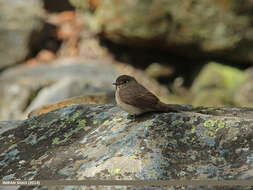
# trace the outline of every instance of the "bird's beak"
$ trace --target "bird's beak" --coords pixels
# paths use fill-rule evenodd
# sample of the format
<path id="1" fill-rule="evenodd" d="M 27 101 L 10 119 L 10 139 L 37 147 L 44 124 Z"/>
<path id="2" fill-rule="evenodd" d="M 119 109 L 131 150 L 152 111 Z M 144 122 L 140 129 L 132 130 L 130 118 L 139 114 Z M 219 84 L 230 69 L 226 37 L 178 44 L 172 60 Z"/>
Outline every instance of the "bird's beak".
<path id="1" fill-rule="evenodd" d="M 118 83 L 113 83 L 111 84 L 116 86 L 117 84 Z"/>

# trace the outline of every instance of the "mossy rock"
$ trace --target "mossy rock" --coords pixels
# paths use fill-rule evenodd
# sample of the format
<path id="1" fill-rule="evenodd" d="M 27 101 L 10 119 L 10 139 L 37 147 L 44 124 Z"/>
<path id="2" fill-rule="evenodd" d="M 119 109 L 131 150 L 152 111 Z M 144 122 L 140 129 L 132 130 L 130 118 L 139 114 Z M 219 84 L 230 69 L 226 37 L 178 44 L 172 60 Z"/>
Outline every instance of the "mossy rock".
<path id="1" fill-rule="evenodd" d="M 195 80 L 192 86 L 191 91 L 194 97 L 193 100 L 193 105 L 203 105 L 207 106 L 214 105 L 229 105 L 234 104 L 233 100 L 233 96 L 237 90 L 246 80 L 246 74 L 238 69 L 232 67 L 219 64 L 220 63 L 210 62 L 203 68 L 199 75 Z"/>

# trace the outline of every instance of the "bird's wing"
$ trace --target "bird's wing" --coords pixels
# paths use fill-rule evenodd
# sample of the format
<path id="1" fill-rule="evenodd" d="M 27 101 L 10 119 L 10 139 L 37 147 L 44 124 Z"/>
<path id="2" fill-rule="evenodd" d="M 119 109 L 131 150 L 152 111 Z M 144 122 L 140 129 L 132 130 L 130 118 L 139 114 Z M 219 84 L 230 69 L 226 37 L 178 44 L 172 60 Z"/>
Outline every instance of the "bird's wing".
<path id="1" fill-rule="evenodd" d="M 121 92 L 123 91 L 119 91 L 120 93 L 120 97 L 123 102 L 134 106 L 139 108 L 143 108 L 155 109 L 155 105 L 158 103 L 159 99 L 153 94 L 144 87 L 142 85 L 138 84 L 133 87 L 128 88 L 128 90 L 124 90 L 124 93 Z M 134 90 L 130 90 L 133 88 L 134 88 Z"/>

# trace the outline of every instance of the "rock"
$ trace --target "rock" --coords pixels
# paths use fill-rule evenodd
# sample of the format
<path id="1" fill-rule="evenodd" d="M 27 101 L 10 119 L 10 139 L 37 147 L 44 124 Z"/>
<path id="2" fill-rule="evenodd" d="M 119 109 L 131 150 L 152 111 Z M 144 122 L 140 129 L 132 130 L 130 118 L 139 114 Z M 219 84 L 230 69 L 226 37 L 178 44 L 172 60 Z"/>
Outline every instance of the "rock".
<path id="1" fill-rule="evenodd" d="M 170 66 L 166 65 L 168 66 L 163 65 L 159 63 L 152 63 L 152 64 L 148 66 L 145 70 L 145 71 L 147 74 L 149 76 L 153 78 L 166 77 L 167 77 L 173 74 L 174 73 L 174 69 Z"/>
<path id="2" fill-rule="evenodd" d="M 147 180 L 197 179 L 223 180 L 228 179 L 252 179 L 253 133 L 253 108 L 197 108 L 185 107 L 190 111 L 181 113 L 151 113 L 138 117 L 134 120 L 128 119 L 127 113 L 112 105 L 72 105 L 32 118 L 16 123 L 15 127 L 1 133 L 0 144 L 0 178 L 12 180 L 18 179 L 31 180 L 61 180 L 66 179 L 81 180 L 90 178 L 94 179 Z M 181 187 L 177 189 L 193 189 L 190 187 Z M 10 120 L 10 125 L 15 125 Z M 236 189 L 244 189 L 243 186 Z M 108 189 L 115 189 L 114 186 Z M 202 189 L 200 186 L 195 189 Z"/>
<path id="3" fill-rule="evenodd" d="M 18 190 L 20 186 L 3 186 L 5 187 L 0 187 L 0 190 Z"/>
<path id="4" fill-rule="evenodd" d="M 82 95 L 86 93 L 105 92 L 108 94 L 112 94 L 114 89 L 112 83 L 118 75 L 119 73 L 116 68 L 111 67 L 111 63 L 107 61 L 97 60 L 86 61 L 76 58 L 69 59 L 59 59 L 49 64 L 42 64 L 33 66 L 27 65 L 23 65 L 4 71 L 0 77 L 0 87 L 1 85 L 0 94 L 1 98 L 0 103 L 0 118 L 5 120 L 12 119 L 20 119 L 25 118 L 27 113 L 43 105 L 51 104 L 70 97 Z"/>
<path id="5" fill-rule="evenodd" d="M 253 28 L 251 24 L 253 20 L 252 13 L 253 8 L 251 0 L 247 0 L 242 2 L 234 0 L 214 1 L 210 0 L 204 1 L 197 1 L 191 0 L 186 2 L 184 1 L 164 0 L 156 1 L 128 0 L 116 3 L 110 0 L 106 1 L 99 0 L 93 1 L 69 0 L 73 5 L 84 12 L 87 21 L 92 29 L 103 36 L 117 43 L 122 43 L 134 47 L 144 47 L 164 49 L 182 55 L 192 57 L 211 57 L 220 58 L 228 60 L 253 61 L 252 50 L 253 52 L 252 39 Z"/>
<path id="6" fill-rule="evenodd" d="M 0 0 L 0 61 L 0 69 L 11 65 L 24 60 L 28 55 L 31 35 L 36 31 L 38 31 L 42 28 L 43 24 L 42 18 L 43 14 L 42 1 L 36 0 L 21 0 L 17 1 L 7 0 Z M 21 13 L 23 14 L 16 14 Z"/>
<path id="7" fill-rule="evenodd" d="M 81 96 L 92 93 L 103 92 L 109 97 L 108 102 L 111 103 L 115 102 L 114 99 L 114 87 L 112 84 L 121 73 L 133 75 L 143 84 L 163 100 L 164 99 L 169 96 L 168 89 L 160 85 L 156 81 L 151 79 L 143 72 L 132 67 L 120 63 L 116 64 L 111 60 L 107 59 L 103 59 L 89 60 L 78 57 L 79 58 L 61 58 L 47 64 L 25 65 L 21 65 L 4 71 L 0 76 L 0 120 L 20 119 L 24 119 L 30 111 L 44 105 L 57 103 L 57 102 L 76 96 Z"/>
<path id="8" fill-rule="evenodd" d="M 245 106 L 252 107 L 253 105 L 253 81 L 252 83 L 253 77 L 253 68 L 250 68 L 245 72 L 246 78 L 245 82 L 243 83 L 235 93 L 233 99 L 235 103 L 235 105 L 240 106 Z"/>
<path id="9" fill-rule="evenodd" d="M 26 113 L 27 113 L 42 106 L 49 104 L 52 104 L 58 102 L 58 100 L 64 100 L 67 98 L 78 96 L 83 93 L 83 94 L 99 92 L 104 91 L 108 93 L 106 94 L 112 94 L 112 92 L 109 92 L 109 89 L 113 90 L 108 87 L 108 89 L 104 88 L 96 88 L 91 85 L 87 84 L 87 80 L 81 79 L 76 80 L 72 78 L 64 78 L 61 80 L 57 81 L 53 84 L 48 87 L 44 87 L 37 95 L 26 109 Z"/>
<path id="10" fill-rule="evenodd" d="M 33 109 L 30 110 L 32 111 L 27 113 L 28 118 L 37 116 L 41 114 L 47 113 L 54 110 L 67 106 L 69 106 L 75 104 L 104 104 L 108 103 L 108 101 L 109 97 L 105 94 L 107 93 L 96 93 L 92 94 L 86 94 L 82 96 L 76 96 L 72 98 L 66 99 L 52 104 L 42 105 L 40 107 Z"/>
<path id="11" fill-rule="evenodd" d="M 194 97 L 192 101 L 193 105 L 211 106 L 226 105 L 234 105 L 234 95 L 238 90 L 246 81 L 246 75 L 244 72 L 232 67 L 222 65 L 214 62 L 210 62 L 203 68 L 193 83 L 191 88 L 191 92 Z"/>
<path id="12" fill-rule="evenodd" d="M 0 121 L 0 135 L 4 133 L 4 132 L 15 128 L 21 123 L 22 123 L 22 121 L 14 120 L 12 121 Z"/>

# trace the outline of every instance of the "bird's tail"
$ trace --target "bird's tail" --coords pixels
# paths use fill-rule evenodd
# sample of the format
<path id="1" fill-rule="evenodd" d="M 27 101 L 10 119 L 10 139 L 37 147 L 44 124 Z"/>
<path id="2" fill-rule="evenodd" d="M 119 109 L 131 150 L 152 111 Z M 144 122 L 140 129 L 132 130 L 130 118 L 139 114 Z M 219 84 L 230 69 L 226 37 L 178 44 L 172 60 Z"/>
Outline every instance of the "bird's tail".
<path id="1" fill-rule="evenodd" d="M 159 102 L 156 107 L 157 109 L 158 110 L 162 112 L 180 112 L 183 110 L 179 110 L 181 109 L 176 105 L 171 104 L 167 104 L 160 102 Z"/>

